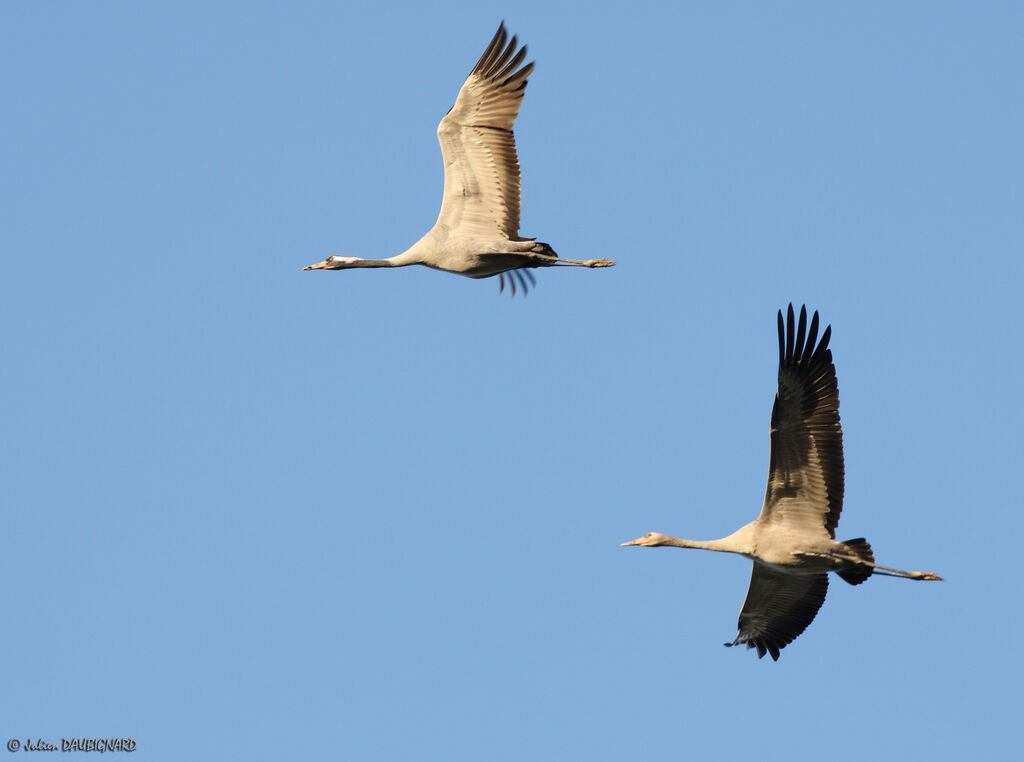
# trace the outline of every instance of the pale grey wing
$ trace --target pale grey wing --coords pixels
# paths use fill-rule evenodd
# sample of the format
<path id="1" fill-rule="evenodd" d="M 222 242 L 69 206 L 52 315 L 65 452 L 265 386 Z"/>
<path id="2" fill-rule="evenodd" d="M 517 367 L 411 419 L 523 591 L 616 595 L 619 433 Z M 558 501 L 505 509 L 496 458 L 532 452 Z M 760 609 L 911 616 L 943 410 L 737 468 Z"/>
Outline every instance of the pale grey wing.
<path id="1" fill-rule="evenodd" d="M 828 348 L 831 328 L 827 326 L 817 346 L 818 314 L 814 313 L 808 332 L 806 307 L 800 308 L 799 325 L 795 324 L 793 307 L 790 303 L 785 325 L 780 309 L 778 316 L 778 326 L 780 359 L 777 394 L 772 412 L 770 468 L 761 520 L 819 533 L 825 532 L 833 539 L 842 508 L 844 489 L 844 464 L 837 381 L 831 352 Z"/>
<path id="2" fill-rule="evenodd" d="M 488 47 L 462 86 L 455 104 L 439 124 L 438 135 L 445 168 L 444 195 L 437 224 L 446 228 L 448 233 L 482 238 L 502 236 L 507 239 L 518 239 L 521 185 L 519 164 L 513 132 L 513 125 L 519 111 L 533 63 L 521 66 L 527 47 L 518 48 L 515 36 L 506 44 L 507 35 L 503 22 Z"/>
<path id="3" fill-rule="evenodd" d="M 828 574 L 800 575 L 783 574 L 754 562 L 749 589 L 738 619 L 739 631 L 735 640 L 726 646 L 746 644 L 748 648 L 756 648 L 760 659 L 767 653 L 777 662 L 781 650 L 801 634 L 814 619 L 825 599 L 828 587 Z"/>

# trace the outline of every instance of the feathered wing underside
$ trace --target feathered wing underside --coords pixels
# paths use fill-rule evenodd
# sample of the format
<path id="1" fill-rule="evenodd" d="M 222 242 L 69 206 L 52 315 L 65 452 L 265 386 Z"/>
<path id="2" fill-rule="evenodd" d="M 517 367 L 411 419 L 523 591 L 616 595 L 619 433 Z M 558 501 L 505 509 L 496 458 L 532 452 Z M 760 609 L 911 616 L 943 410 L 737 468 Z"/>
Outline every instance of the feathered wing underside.
<path id="1" fill-rule="evenodd" d="M 750 648 L 756 648 L 760 659 L 767 653 L 777 662 L 781 650 L 801 634 L 814 619 L 825 599 L 828 587 L 828 574 L 798 575 L 783 574 L 754 562 L 749 589 L 739 616 L 737 638 L 729 646 L 745 644 Z"/>
<path id="2" fill-rule="evenodd" d="M 801 308 L 797 325 L 791 303 L 785 324 L 780 310 L 778 316 L 778 326 L 780 359 L 777 394 L 772 412 L 770 466 L 764 505 L 760 520 L 816 532 L 826 531 L 833 540 L 842 508 L 844 489 L 844 465 L 837 382 L 831 352 L 828 348 L 831 328 L 827 326 L 817 346 L 818 314 L 814 313 L 808 331 L 806 307 Z"/>
<path id="3" fill-rule="evenodd" d="M 455 104 L 439 124 L 438 133 L 445 169 L 443 200 L 437 224 L 446 228 L 448 232 L 472 237 L 518 239 L 521 188 L 520 171 L 513 131 L 513 125 L 519 111 L 533 63 L 521 66 L 526 54 L 526 46 L 517 49 L 516 36 L 506 43 L 507 33 L 503 23 L 461 88 Z"/>

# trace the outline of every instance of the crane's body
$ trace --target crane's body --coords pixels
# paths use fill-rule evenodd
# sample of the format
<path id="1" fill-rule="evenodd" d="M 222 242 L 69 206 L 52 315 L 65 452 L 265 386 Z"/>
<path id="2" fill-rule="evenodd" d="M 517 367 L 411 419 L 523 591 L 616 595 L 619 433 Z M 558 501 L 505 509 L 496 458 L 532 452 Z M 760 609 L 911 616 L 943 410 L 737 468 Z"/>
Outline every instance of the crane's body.
<path id="1" fill-rule="evenodd" d="M 560 258 L 548 244 L 519 236 L 521 178 L 513 130 L 533 63 L 522 65 L 527 48 L 518 46 L 515 36 L 506 45 L 507 35 L 503 23 L 463 85 L 454 105 L 437 128 L 445 169 L 443 200 L 438 219 L 433 228 L 404 253 L 385 259 L 333 256 L 304 268 L 332 270 L 420 265 L 473 278 L 486 278 L 499 274 L 503 291 L 507 273 L 513 294 L 534 281 L 530 268 L 557 266 L 607 267 L 616 264 L 606 258 L 578 260 Z"/>
<path id="2" fill-rule="evenodd" d="M 721 540 L 695 541 L 652 532 L 622 545 L 703 549 L 742 555 L 753 560 L 751 582 L 739 619 L 739 634 L 729 646 L 743 644 L 777 660 L 781 650 L 809 626 L 825 599 L 830 571 L 856 586 L 875 574 L 919 580 L 942 580 L 936 573 L 900 570 L 875 563 L 870 545 L 862 538 L 844 541 L 834 540 L 844 494 L 844 469 L 837 383 L 829 345 L 830 326 L 817 344 L 818 316 L 816 312 L 807 331 L 806 308 L 802 308 L 797 326 L 791 304 L 785 324 L 780 310 L 778 317 L 780 359 L 778 391 L 771 419 L 771 461 L 764 505 L 758 518 Z"/>

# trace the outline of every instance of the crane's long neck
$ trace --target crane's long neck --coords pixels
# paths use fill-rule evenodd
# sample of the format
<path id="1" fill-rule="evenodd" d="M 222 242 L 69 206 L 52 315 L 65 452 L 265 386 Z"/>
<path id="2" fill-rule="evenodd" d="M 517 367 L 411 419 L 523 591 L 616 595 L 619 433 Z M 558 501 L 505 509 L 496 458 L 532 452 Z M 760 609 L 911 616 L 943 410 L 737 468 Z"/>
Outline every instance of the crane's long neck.
<path id="1" fill-rule="evenodd" d="M 427 264 L 427 259 L 429 252 L 429 246 L 425 244 L 424 239 L 420 239 L 404 252 L 382 261 L 389 263 L 384 266 L 397 267 L 401 267 L 419 264 Z"/>
<path id="2" fill-rule="evenodd" d="M 661 544 L 675 547 L 701 549 L 722 552 L 736 553 L 749 556 L 753 553 L 755 544 L 754 529 L 753 524 L 748 524 L 735 532 L 723 538 L 706 541 L 698 541 L 674 537 L 669 537 Z"/>
<path id="3" fill-rule="evenodd" d="M 357 259 L 351 262 L 348 267 L 372 268 L 393 267 L 402 267 L 422 263 L 422 259 L 410 249 L 404 253 L 385 259 Z"/>
<path id="4" fill-rule="evenodd" d="M 347 256 L 332 256 L 321 262 L 307 266 L 303 270 L 341 270 L 355 268 L 382 268 L 399 267 L 424 263 L 424 258 L 418 253 L 416 245 L 402 254 L 385 259 L 369 259 Z"/>
<path id="5" fill-rule="evenodd" d="M 661 545 L 674 547 L 685 548 L 709 550 L 721 552 L 738 552 L 736 547 L 726 541 L 730 538 L 723 538 L 715 540 L 701 541 L 675 537 L 670 537 L 661 543 Z"/>
<path id="6" fill-rule="evenodd" d="M 390 259 L 356 259 L 346 266 L 353 268 L 376 268 L 395 267 L 396 265 L 392 263 Z"/>

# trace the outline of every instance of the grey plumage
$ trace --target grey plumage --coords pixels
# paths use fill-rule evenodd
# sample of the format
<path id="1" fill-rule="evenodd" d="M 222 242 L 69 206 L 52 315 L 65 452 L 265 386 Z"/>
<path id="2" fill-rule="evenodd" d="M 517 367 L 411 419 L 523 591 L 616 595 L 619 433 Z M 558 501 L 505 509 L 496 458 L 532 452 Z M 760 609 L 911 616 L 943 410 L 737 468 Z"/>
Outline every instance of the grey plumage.
<path id="1" fill-rule="evenodd" d="M 723 539 L 699 542 L 652 532 L 625 545 L 685 547 L 743 554 L 753 561 L 751 580 L 738 622 L 738 635 L 728 646 L 744 644 L 777 661 L 781 651 L 807 628 L 824 602 L 828 586 L 827 572 L 832 571 L 854 586 L 875 574 L 921 580 L 941 580 L 937 574 L 899 570 L 875 563 L 870 545 L 862 538 L 837 543 L 834 538 L 844 499 L 844 464 L 837 381 L 829 343 L 832 329 L 827 327 L 818 341 L 819 315 L 815 312 L 808 325 L 806 308 L 801 308 L 798 322 L 790 304 L 785 321 L 781 310 L 778 314 L 779 361 L 778 388 L 772 411 L 770 465 L 764 503 L 759 517 Z"/>
<path id="2" fill-rule="evenodd" d="M 513 294 L 536 282 L 527 268 L 559 266 L 606 267 L 616 264 L 607 258 L 575 260 L 560 258 L 548 244 L 519 236 L 521 193 L 520 169 L 513 128 L 534 63 L 521 64 L 526 57 L 526 46 L 519 47 L 514 36 L 509 41 L 503 22 L 462 86 L 453 106 L 441 121 L 437 130 L 444 166 L 444 188 L 441 208 L 435 225 L 416 244 L 400 254 L 383 260 L 335 255 L 303 269 L 335 270 L 420 265 L 477 279 L 499 275 L 503 292 L 507 276 Z"/>

